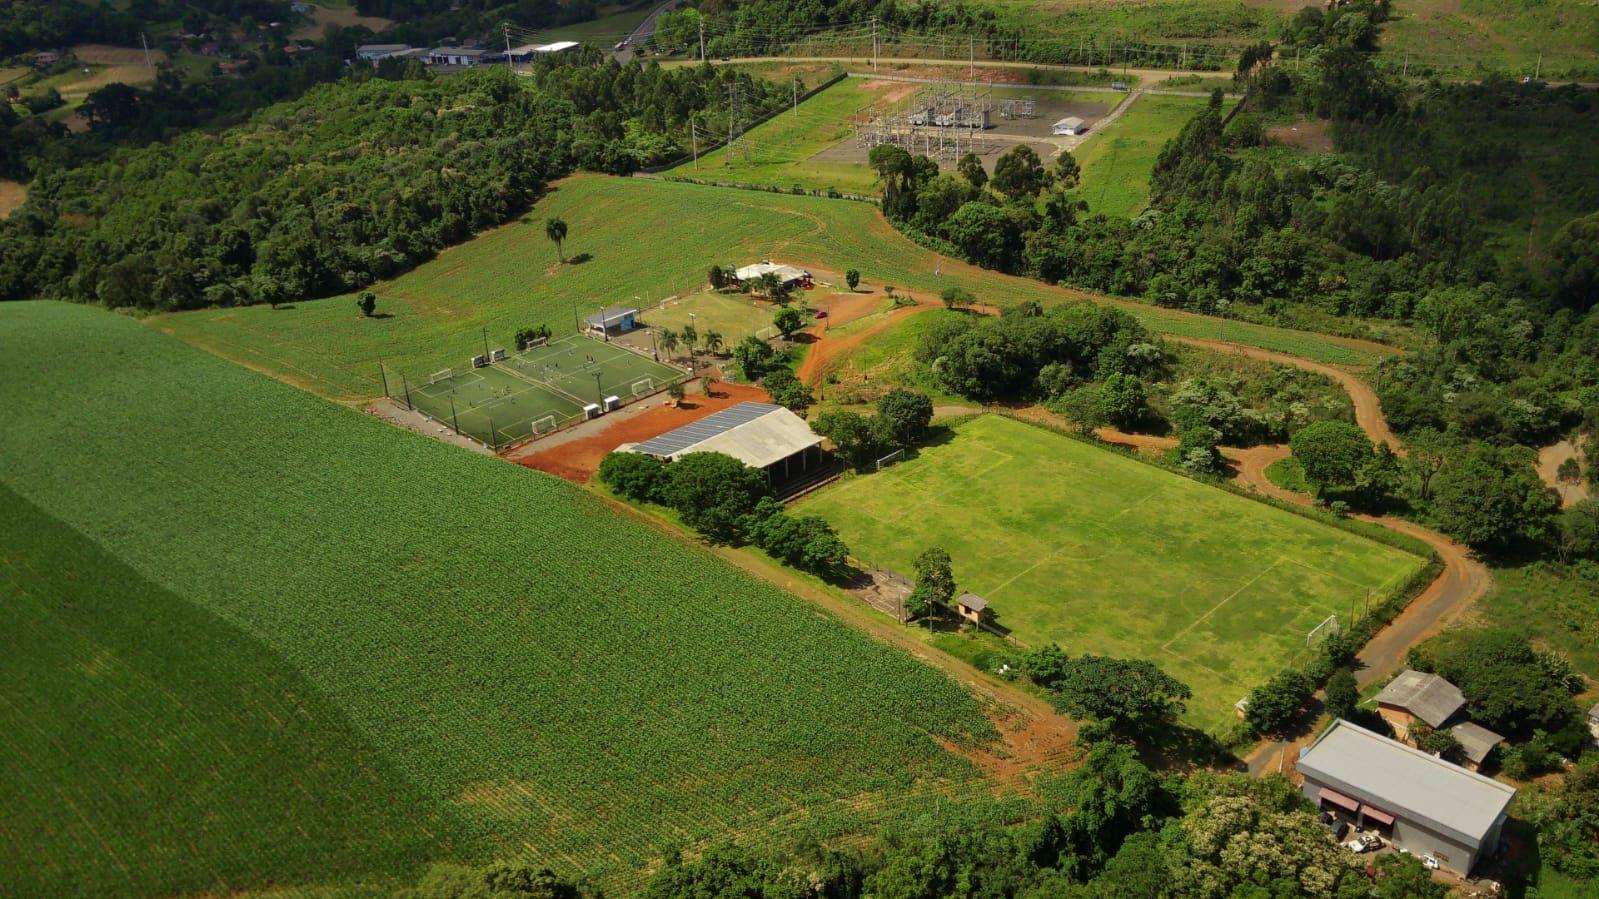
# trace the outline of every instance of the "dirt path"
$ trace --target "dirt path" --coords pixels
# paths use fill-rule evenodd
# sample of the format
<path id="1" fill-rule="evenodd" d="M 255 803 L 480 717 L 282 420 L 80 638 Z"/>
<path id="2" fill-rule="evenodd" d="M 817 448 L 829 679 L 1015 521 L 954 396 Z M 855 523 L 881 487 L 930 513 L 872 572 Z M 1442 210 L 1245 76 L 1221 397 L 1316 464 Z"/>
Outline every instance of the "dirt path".
<path id="1" fill-rule="evenodd" d="M 1590 497 L 1589 486 L 1584 479 L 1570 484 L 1561 482 L 1558 477 L 1559 466 L 1568 459 L 1579 459 L 1582 446 L 1586 439 L 1586 434 L 1576 438 L 1575 442 L 1571 440 L 1563 440 L 1539 450 L 1537 468 L 1539 474 L 1544 483 L 1559 493 L 1562 508 L 1568 507 Z"/>
<path id="2" fill-rule="evenodd" d="M 883 320 L 853 333 L 837 338 L 830 336 L 831 329 L 813 326 L 804 332 L 814 338 L 796 372 L 796 376 L 803 382 L 812 386 L 818 385 L 835 364 L 872 338 L 899 324 L 906 316 L 920 313 L 942 306 L 939 301 L 906 293 L 900 295 L 915 300 L 915 305 L 893 310 L 884 315 Z"/>
<path id="3" fill-rule="evenodd" d="M 1217 351 L 1291 366 L 1323 375 L 1336 380 L 1351 398 L 1357 423 L 1373 441 L 1384 443 L 1399 453 L 1403 454 L 1403 445 L 1392 431 L 1382 413 L 1380 402 L 1374 389 L 1356 375 L 1341 368 L 1278 352 L 1211 339 L 1166 335 L 1167 340 Z M 1380 348 L 1385 352 L 1391 352 L 1392 348 L 1371 343 L 1372 348 Z"/>

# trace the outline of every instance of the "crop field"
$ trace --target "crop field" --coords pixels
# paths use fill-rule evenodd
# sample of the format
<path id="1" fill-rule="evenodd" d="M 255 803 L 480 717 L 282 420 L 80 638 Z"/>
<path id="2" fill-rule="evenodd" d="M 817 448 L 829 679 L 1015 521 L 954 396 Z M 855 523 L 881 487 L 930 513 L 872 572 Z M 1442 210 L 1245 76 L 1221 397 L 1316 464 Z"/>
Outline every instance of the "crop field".
<path id="1" fill-rule="evenodd" d="M 938 671 L 864 637 L 806 604 L 624 514 L 577 486 L 409 434 L 188 347 L 130 319 L 82 306 L 32 302 L 0 304 L 8 425 L 0 433 L 0 582 L 5 632 L 28 636 L 1 660 L 0 769 L 18 774 L 0 779 L 0 894 L 231 893 L 253 889 L 391 892 L 429 860 L 528 860 L 621 889 L 669 848 L 734 834 L 749 840 L 810 828 L 841 835 L 869 828 L 926 789 L 953 795 L 990 789 L 967 761 L 939 746 L 989 741 L 995 732 L 972 698 Z"/>
<path id="2" fill-rule="evenodd" d="M 919 552 L 934 545 L 950 552 L 959 588 L 987 597 L 1000 625 L 1028 646 L 1056 642 L 1066 650 L 1150 659 L 1194 689 L 1189 718 L 1194 725 L 1216 730 L 1231 717 L 1233 703 L 1293 659 L 1313 626 L 1331 614 L 1349 615 L 1352 606 L 1400 585 L 1425 562 L 1414 555 L 1028 424 L 994 414 L 957 424 L 953 438 L 885 471 L 854 477 L 801 502 L 800 510 L 832 521 L 859 559 L 907 573 Z"/>
<path id="3" fill-rule="evenodd" d="M 1114 216 L 1129 216 L 1141 210 L 1148 201 L 1150 175 L 1163 145 L 1178 133 L 1186 122 L 1203 109 L 1208 101 L 1201 98 L 1143 94 L 1118 119 L 1084 141 L 1074 153 L 1082 169 L 1082 194 L 1091 211 Z"/>
<path id="4" fill-rule="evenodd" d="M 538 30 L 537 40 L 542 43 L 570 40 L 600 45 L 607 49 L 629 34 L 644 21 L 653 5 L 647 1 L 630 5 L 622 4 L 601 8 L 606 14 L 590 21 Z"/>
<path id="5" fill-rule="evenodd" d="M 1408 55 L 1413 75 L 1418 64 L 1447 74 L 1474 75 L 1486 70 L 1503 71 L 1513 75 L 1532 74 L 1542 58 L 1541 76 L 1555 80 L 1570 79 L 1590 81 L 1599 75 L 1599 6 L 1584 0 L 1543 0 L 1534 4 L 1507 0 L 1411 0 L 1394 5 L 1393 17 L 1382 26 L 1382 49 L 1390 64 L 1402 64 Z"/>
<path id="6" fill-rule="evenodd" d="M 299 302 L 275 310 L 262 306 L 201 310 L 147 319 L 155 327 L 324 396 L 348 401 L 382 395 L 379 361 L 409 371 L 432 371 L 455 365 L 481 349 L 483 328 L 494 345 L 508 345 L 516 328 L 546 323 L 559 334 L 574 332 L 579 311 L 631 300 L 644 308 L 665 298 L 703 291 L 707 266 L 768 258 L 802 265 L 837 284 L 846 268 L 858 268 L 867 281 L 934 296 L 946 285 L 966 286 L 983 302 L 1005 306 L 1033 299 L 1047 306 L 1091 295 L 980 269 L 922 248 L 894 230 L 871 204 L 638 179 L 583 177 L 564 181 L 525 219 L 485 233 L 395 280 L 375 285 L 381 318 L 362 317 L 350 296 Z M 1341 365 L 1371 365 L 1384 353 L 1318 334 L 1206 317 L 1134 302 L 1125 306 L 1154 331 L 1185 336 L 1217 337 Z M 543 235 L 542 220 L 557 215 L 569 223 L 568 250 L 591 255 L 589 263 L 558 265 L 554 246 Z"/>
<path id="7" fill-rule="evenodd" d="M 624 405 L 685 377 L 684 372 L 645 357 L 614 342 L 607 343 L 580 335 L 572 335 L 510 356 L 498 363 L 480 368 L 458 367 L 423 379 L 417 372 L 396 383 L 391 373 L 386 382 L 390 395 L 490 447 L 515 442 L 581 417 L 586 403 L 602 405 L 607 397 L 618 396 Z"/>

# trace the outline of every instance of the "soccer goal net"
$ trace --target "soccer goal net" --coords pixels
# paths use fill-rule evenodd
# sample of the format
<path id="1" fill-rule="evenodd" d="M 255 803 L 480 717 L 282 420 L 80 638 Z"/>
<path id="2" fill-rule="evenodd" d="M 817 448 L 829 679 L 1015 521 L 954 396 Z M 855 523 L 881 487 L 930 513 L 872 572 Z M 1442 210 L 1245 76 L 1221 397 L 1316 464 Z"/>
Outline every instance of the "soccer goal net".
<path id="1" fill-rule="evenodd" d="M 449 379 L 453 376 L 453 369 L 446 369 L 433 373 L 430 377 L 428 382 L 430 386 Z"/>
<path id="2" fill-rule="evenodd" d="M 1324 640 L 1331 635 L 1339 632 L 1339 622 L 1336 615 L 1331 615 L 1310 630 L 1307 635 L 1306 647 L 1312 646 Z"/>
<path id="3" fill-rule="evenodd" d="M 634 397 L 642 396 L 651 392 L 654 388 L 654 383 L 653 378 L 645 377 L 634 382 L 631 386 L 631 392 Z"/>
<path id="4" fill-rule="evenodd" d="M 904 456 L 904 448 L 890 453 L 876 460 L 876 470 L 880 471 L 902 460 Z"/>
<path id="5" fill-rule="evenodd" d="M 537 337 L 525 340 L 522 348 L 524 351 L 529 350 L 547 345 L 549 338 L 545 337 Z"/>
<path id="6" fill-rule="evenodd" d="M 555 429 L 557 424 L 556 417 L 553 413 L 533 420 L 531 423 L 531 430 L 533 434 L 541 434 L 546 433 Z"/>

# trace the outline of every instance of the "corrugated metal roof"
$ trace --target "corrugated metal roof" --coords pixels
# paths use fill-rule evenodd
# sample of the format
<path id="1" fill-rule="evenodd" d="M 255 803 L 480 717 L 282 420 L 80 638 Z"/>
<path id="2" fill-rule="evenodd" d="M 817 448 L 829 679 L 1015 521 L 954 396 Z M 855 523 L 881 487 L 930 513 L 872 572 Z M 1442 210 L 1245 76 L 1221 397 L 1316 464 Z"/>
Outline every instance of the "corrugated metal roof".
<path id="1" fill-rule="evenodd" d="M 802 280 L 806 274 L 804 270 L 791 266 L 762 261 L 762 262 L 741 267 L 735 270 L 735 278 L 741 281 L 756 279 L 769 272 L 775 274 L 784 282 Z"/>
<path id="2" fill-rule="evenodd" d="M 596 313 L 585 316 L 585 323 L 591 326 L 596 327 L 620 320 L 630 315 L 637 316 L 638 310 L 632 307 L 613 306 Z"/>
<path id="3" fill-rule="evenodd" d="M 1465 699 L 1460 690 L 1451 683 L 1438 676 L 1407 669 L 1395 678 L 1375 697 L 1379 704 L 1392 705 L 1405 710 L 1425 721 L 1434 728 L 1440 727 L 1465 705 Z"/>
<path id="4" fill-rule="evenodd" d="M 685 425 L 637 445 L 634 451 L 665 458 L 674 459 L 691 452 L 721 452 L 753 467 L 764 467 L 821 443 L 822 438 L 811 431 L 805 421 L 788 409 L 775 404 L 742 402 L 692 423 Z"/>
<path id="5" fill-rule="evenodd" d="M 1484 727 L 1473 722 L 1464 722 L 1451 727 L 1450 731 L 1459 743 L 1464 754 L 1473 764 L 1481 764 L 1493 747 L 1504 740 L 1501 736 Z"/>
<path id="6" fill-rule="evenodd" d="M 1516 789 L 1340 719 L 1334 722 L 1298 759 L 1298 771 L 1315 781 L 1383 809 L 1418 822 L 1463 843 L 1479 845 L 1515 795 Z"/>

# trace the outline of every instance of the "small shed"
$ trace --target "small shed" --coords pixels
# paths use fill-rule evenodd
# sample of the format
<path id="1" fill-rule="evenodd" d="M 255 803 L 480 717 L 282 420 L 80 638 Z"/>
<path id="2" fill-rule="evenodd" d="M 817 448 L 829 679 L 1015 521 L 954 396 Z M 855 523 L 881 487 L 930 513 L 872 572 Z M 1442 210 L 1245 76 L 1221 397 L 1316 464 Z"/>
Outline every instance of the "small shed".
<path id="1" fill-rule="evenodd" d="M 1496 733 L 1473 722 L 1463 722 L 1450 727 L 1450 732 L 1460 745 L 1460 754 L 1464 758 L 1463 767 L 1473 771 L 1477 771 L 1494 747 L 1503 741 L 1502 737 Z"/>
<path id="2" fill-rule="evenodd" d="M 990 615 L 990 611 L 987 601 L 981 597 L 969 592 L 963 592 L 955 601 L 957 611 L 963 619 L 975 625 L 982 625 Z"/>
<path id="3" fill-rule="evenodd" d="M 1076 136 L 1087 132 L 1087 126 L 1083 119 L 1076 117 L 1067 117 L 1056 122 L 1052 127 L 1052 133 L 1057 136 Z"/>
<path id="4" fill-rule="evenodd" d="M 638 325 L 637 320 L 639 313 L 638 308 L 614 306 L 586 316 L 584 320 L 585 326 L 588 330 L 604 334 L 618 334 L 634 330 Z"/>
<path id="5" fill-rule="evenodd" d="M 1418 719 L 1434 729 L 1441 728 L 1465 706 L 1465 697 L 1456 686 L 1439 676 L 1407 669 L 1394 678 L 1376 697 L 1379 715 L 1386 721 L 1403 742 L 1409 742 L 1408 733 L 1412 724 Z"/>

